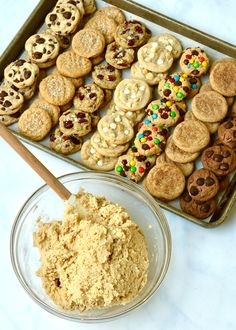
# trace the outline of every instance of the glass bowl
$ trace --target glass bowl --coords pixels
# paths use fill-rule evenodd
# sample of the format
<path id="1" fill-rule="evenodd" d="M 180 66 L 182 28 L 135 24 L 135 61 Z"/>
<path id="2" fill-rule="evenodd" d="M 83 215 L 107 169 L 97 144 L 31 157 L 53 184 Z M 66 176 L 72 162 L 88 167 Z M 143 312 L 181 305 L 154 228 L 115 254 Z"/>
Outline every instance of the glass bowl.
<path id="1" fill-rule="evenodd" d="M 128 313 L 145 303 L 154 293 L 160 285 L 167 271 L 170 259 L 171 251 L 171 238 L 169 228 L 164 215 L 155 200 L 138 185 L 114 175 L 95 172 L 81 172 L 65 175 L 59 178 L 62 183 L 73 193 L 77 193 L 81 188 L 86 191 L 95 195 L 102 195 L 112 202 L 117 203 L 125 207 L 132 218 L 139 226 L 145 235 L 148 247 L 149 257 L 149 266 L 147 283 L 139 295 L 129 303 L 125 305 L 114 306 L 106 309 L 91 310 L 82 312 L 78 311 L 66 311 L 55 305 L 42 287 L 41 280 L 36 274 L 40 264 L 38 248 L 33 247 L 33 232 L 37 230 L 37 220 L 40 216 L 47 221 L 59 219 L 62 219 L 63 215 L 64 205 L 57 195 L 46 184 L 33 193 L 20 210 L 13 225 L 10 244 L 12 264 L 17 277 L 23 287 L 33 300 L 50 313 L 65 319 L 82 322 L 96 322 L 110 320 Z"/>

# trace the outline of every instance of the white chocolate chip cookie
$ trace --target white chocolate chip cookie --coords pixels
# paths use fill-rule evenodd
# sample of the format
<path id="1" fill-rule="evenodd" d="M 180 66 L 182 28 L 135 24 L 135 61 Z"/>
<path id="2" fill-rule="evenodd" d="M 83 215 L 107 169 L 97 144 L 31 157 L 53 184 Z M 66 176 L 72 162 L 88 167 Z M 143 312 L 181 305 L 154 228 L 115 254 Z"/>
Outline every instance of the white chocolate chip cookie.
<path id="1" fill-rule="evenodd" d="M 168 50 L 168 51 L 172 53 L 172 54 L 175 59 L 179 58 L 182 52 L 182 48 L 181 44 L 173 35 L 167 34 L 163 33 L 165 34 L 160 34 L 152 37 L 152 38 L 149 39 L 149 42 L 157 42 L 160 46 L 161 47 Z"/>
<path id="2" fill-rule="evenodd" d="M 140 110 L 132 111 L 126 110 L 121 108 L 114 103 L 112 103 L 109 107 L 108 112 L 107 110 L 107 115 L 114 114 L 118 114 L 121 116 L 123 116 L 129 120 L 132 126 L 136 126 L 144 117 L 145 116 L 145 112 L 144 110 Z"/>
<path id="3" fill-rule="evenodd" d="M 92 136 L 90 141 L 92 146 L 102 155 L 108 157 L 117 157 L 119 156 L 127 150 L 129 146 L 129 143 L 123 144 L 118 145 L 114 143 L 110 143 L 102 137 L 99 133 L 100 132 L 95 132 Z"/>
<path id="4" fill-rule="evenodd" d="M 141 66 L 151 71 L 159 73 L 165 72 L 169 70 L 173 63 L 173 57 L 172 53 L 165 48 L 163 48 L 156 42 L 150 42 L 138 49 L 137 57 L 138 55 L 138 60 Z"/>
<path id="5" fill-rule="evenodd" d="M 130 67 L 131 63 L 133 63 L 135 57 L 135 53 L 134 49 L 130 48 L 124 48 L 116 43 L 115 41 L 107 46 L 107 49 L 105 54 L 105 58 L 108 63 L 118 69 L 125 69 L 129 67 Z"/>
<path id="6" fill-rule="evenodd" d="M 108 171 L 113 170 L 117 161 L 117 157 L 109 157 L 101 155 L 91 144 L 90 139 L 83 144 L 81 151 L 81 156 L 83 161 L 86 166 L 92 169 L 103 171 Z"/>
<path id="7" fill-rule="evenodd" d="M 133 128 L 130 123 L 128 119 L 125 118 L 125 117 L 118 114 L 113 114 L 111 115 L 105 115 L 99 122 L 97 128 L 101 136 L 110 143 L 119 144 L 124 144 L 128 142 L 133 138 L 134 132 Z"/>
<path id="8" fill-rule="evenodd" d="M 116 88 L 114 95 L 114 100 L 115 104 L 122 108 L 127 110 L 134 111 L 142 109 L 148 104 L 151 98 L 151 90 L 148 84 L 145 82 L 141 80 L 135 79 L 123 79 L 118 85 Z"/>

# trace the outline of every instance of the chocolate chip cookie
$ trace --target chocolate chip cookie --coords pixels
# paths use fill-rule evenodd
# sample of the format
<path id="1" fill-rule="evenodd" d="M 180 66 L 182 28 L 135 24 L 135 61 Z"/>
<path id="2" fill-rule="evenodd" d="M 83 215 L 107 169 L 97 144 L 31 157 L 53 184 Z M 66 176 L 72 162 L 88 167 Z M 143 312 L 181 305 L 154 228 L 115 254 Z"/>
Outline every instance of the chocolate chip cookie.
<path id="1" fill-rule="evenodd" d="M 225 122 L 220 125 L 218 129 L 218 134 L 219 138 L 223 143 L 224 144 L 235 151 L 236 151 L 236 117 L 232 118 L 230 118 Z"/>
<path id="2" fill-rule="evenodd" d="M 78 89 L 73 100 L 74 106 L 75 108 L 85 112 L 91 113 L 99 109 L 99 108 L 102 104 L 104 99 L 104 93 L 101 87 L 100 87 L 94 83 L 90 83 L 92 84 L 87 84 L 80 87 Z"/>
<path id="3" fill-rule="evenodd" d="M 75 109 L 70 109 L 63 113 L 59 120 L 59 125 L 60 131 L 66 134 L 67 135 L 71 135 L 78 134 L 76 135 L 80 137 L 83 136 L 87 134 L 91 131 L 91 118 L 89 114 Z"/>
<path id="4" fill-rule="evenodd" d="M 138 21 L 134 20 L 128 20 L 130 21 L 126 21 L 118 26 L 115 33 L 115 40 L 117 44 L 122 46 L 124 48 L 134 48 L 140 46 L 145 43 L 146 39 L 146 26 L 142 23 Z"/>
<path id="5" fill-rule="evenodd" d="M 219 176 L 223 176 L 227 175 L 235 169 L 236 165 L 236 158 L 235 154 L 233 150 L 226 146 L 219 145 L 215 145 L 204 150 L 202 154 L 201 161 L 204 167 L 210 170 Z"/>
<path id="6" fill-rule="evenodd" d="M 121 71 L 109 64 L 99 64 L 101 65 L 94 66 L 94 71 L 92 72 L 92 76 L 94 80 L 95 83 L 102 88 L 107 89 L 115 89 L 121 79 Z"/>
<path id="7" fill-rule="evenodd" d="M 203 202 L 211 199 L 216 195 L 219 190 L 219 183 L 217 178 L 215 174 L 211 171 L 205 168 L 201 168 L 201 169 L 195 171 L 188 179 L 187 185 L 187 189 L 191 197 L 198 202 Z"/>
<path id="8" fill-rule="evenodd" d="M 131 66 L 135 58 L 135 53 L 134 49 L 130 48 L 124 48 L 116 43 L 115 41 L 107 46 L 106 52 L 105 54 L 105 58 L 108 63 L 118 69 L 126 69 Z"/>
<path id="9" fill-rule="evenodd" d="M 74 153 L 80 150 L 82 146 L 82 139 L 77 135 L 76 134 L 72 135 L 67 135 L 60 131 L 60 129 L 56 129 L 55 132 L 50 135 L 49 146 L 49 147 L 57 152 L 65 155 L 69 155 Z"/>
<path id="10" fill-rule="evenodd" d="M 18 92 L 11 88 L 10 86 L 6 85 L 0 87 L 0 115 L 11 115 L 18 112 L 21 107 L 22 107 L 24 100 L 23 96 Z"/>

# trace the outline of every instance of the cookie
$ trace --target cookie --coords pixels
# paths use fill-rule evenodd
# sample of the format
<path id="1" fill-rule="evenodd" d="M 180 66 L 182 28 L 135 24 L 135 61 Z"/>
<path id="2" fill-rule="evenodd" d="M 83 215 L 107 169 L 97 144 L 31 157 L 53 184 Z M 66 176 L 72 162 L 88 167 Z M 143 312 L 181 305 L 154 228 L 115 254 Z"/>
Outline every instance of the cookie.
<path id="1" fill-rule="evenodd" d="M 21 114 L 21 113 L 20 109 L 19 111 L 11 115 L 0 115 L 0 123 L 1 123 L 5 126 L 9 126 L 17 122 Z"/>
<path id="2" fill-rule="evenodd" d="M 95 17 L 96 16 L 100 14 L 103 14 L 110 18 L 114 19 L 115 21 L 118 25 L 124 23 L 126 19 L 125 20 L 125 16 L 122 11 L 118 8 L 114 6 L 108 6 L 100 9 L 95 13 Z"/>
<path id="3" fill-rule="evenodd" d="M 152 101 L 148 106 L 146 110 L 147 114 L 147 118 L 149 119 L 151 123 L 156 125 L 166 127 L 166 128 L 171 127 L 176 125 L 180 119 L 180 115 L 178 109 L 175 104 L 176 103 L 169 101 L 164 100 L 166 99 L 157 99 L 159 100 Z"/>
<path id="4" fill-rule="evenodd" d="M 188 178 L 187 185 L 187 189 L 191 198 L 197 201 L 198 202 L 203 202 L 207 201 L 211 199 L 216 195 L 219 190 L 219 183 L 217 178 L 215 174 L 209 170 L 205 168 L 200 168 L 202 169 L 197 170 Z"/>
<path id="5" fill-rule="evenodd" d="M 214 198 L 207 201 L 201 203 L 197 203 L 189 194 L 187 190 L 181 195 L 180 200 L 180 206 L 182 210 L 186 213 L 195 217 L 199 219 L 205 219 L 209 217 L 210 215 L 214 213 L 217 207 L 217 203 L 215 199 Z"/>
<path id="6" fill-rule="evenodd" d="M 73 101 L 72 100 L 70 101 L 69 102 L 62 106 L 60 106 L 60 112 L 63 113 L 69 109 L 72 108 L 73 104 Z"/>
<path id="7" fill-rule="evenodd" d="M 19 131 L 22 135 L 26 136 L 35 141 L 39 141 L 43 139 L 49 132 L 51 130 L 52 124 L 51 118 L 47 111 L 44 110 L 39 108 L 33 108 L 31 107 L 23 112 L 23 114 L 21 115 L 18 123 Z"/>
<path id="8" fill-rule="evenodd" d="M 225 96 L 231 97 L 236 95 L 236 61 L 234 60 L 226 60 L 228 61 L 223 61 L 216 63 L 216 64 L 212 69 L 210 73 L 209 79 L 211 87 L 216 91 Z"/>
<path id="9" fill-rule="evenodd" d="M 145 115 L 145 111 L 143 110 L 129 111 L 121 108 L 116 105 L 114 104 L 116 103 L 112 103 L 109 107 L 108 112 L 107 110 L 107 115 L 114 114 L 118 114 L 121 116 L 123 116 L 128 119 L 131 125 L 134 126 L 138 124 L 144 117 Z"/>
<path id="10" fill-rule="evenodd" d="M 66 3 L 62 3 L 64 4 L 57 4 L 51 12 L 46 16 L 45 21 L 46 25 L 55 33 L 59 35 L 63 35 L 65 36 L 74 32 L 79 24 L 81 19 L 81 15 L 79 10 L 78 10 L 76 6 Z"/>
<path id="11" fill-rule="evenodd" d="M 30 106 L 30 108 L 39 108 L 44 110 L 48 112 L 51 118 L 52 122 L 52 127 L 56 126 L 59 120 L 60 114 L 60 110 L 59 106 L 58 106 L 51 104 L 46 101 L 42 99 L 36 99 Z"/>
<path id="12" fill-rule="evenodd" d="M 128 142 L 133 138 L 134 132 L 133 128 L 130 123 L 129 120 L 122 116 L 118 114 L 112 114 L 110 115 L 105 115 L 99 122 L 97 127 L 98 131 L 103 138 L 110 143 L 119 144 L 124 144 Z"/>
<path id="13" fill-rule="evenodd" d="M 165 72 L 169 70 L 173 63 L 173 58 L 172 53 L 165 48 L 163 48 L 156 42 L 149 42 L 143 46 L 138 50 L 137 54 L 138 60 L 141 66 L 151 71 L 159 73 Z"/>
<path id="14" fill-rule="evenodd" d="M 102 89 L 94 83 L 90 83 L 92 84 L 87 84 L 80 87 L 78 89 L 73 100 L 74 106 L 75 108 L 86 112 L 91 113 L 99 109 L 99 108 L 103 102 L 104 98 L 104 93 Z"/>
<path id="15" fill-rule="evenodd" d="M 1 86 L 0 89 L 0 115 L 10 115 L 18 112 L 19 110 L 22 106 L 24 101 L 24 97 L 20 93 L 16 91 L 12 88 L 6 84 L 5 86 Z"/>
<path id="16" fill-rule="evenodd" d="M 157 85 L 160 81 L 166 77 L 167 77 L 167 73 L 159 73 L 153 72 L 147 69 L 142 67 L 138 61 L 131 66 L 131 74 L 132 78 L 139 79 L 143 80 L 151 86 Z"/>
<path id="17" fill-rule="evenodd" d="M 159 155 L 156 160 L 156 165 L 158 166 L 159 164 L 168 163 L 173 163 L 180 168 L 186 178 L 187 177 L 193 172 L 195 166 L 194 162 L 182 163 L 173 162 L 171 159 L 170 160 L 166 154 L 167 153 L 163 153 Z"/>
<path id="18" fill-rule="evenodd" d="M 95 57 L 99 55 L 103 52 L 105 45 L 105 41 L 104 37 L 101 32 L 95 29 L 87 28 L 82 30 L 81 30 L 75 34 L 72 40 L 72 48 L 75 53 L 80 56 L 88 58 Z"/>
<path id="19" fill-rule="evenodd" d="M 201 86 L 201 81 L 199 77 L 192 76 L 188 76 L 188 79 L 190 83 L 190 89 L 188 94 L 188 98 L 192 98 L 197 94 L 198 94 L 199 91 Z"/>
<path id="20" fill-rule="evenodd" d="M 90 60 L 87 58 L 78 55 L 74 52 L 72 51 L 68 51 L 59 55 L 56 62 L 56 65 L 59 72 L 61 74 L 64 76 L 74 78 L 78 78 L 82 77 L 86 75 L 90 72 L 92 68 L 92 64 Z"/>
<path id="21" fill-rule="evenodd" d="M 176 101 L 180 101 L 187 97 L 191 86 L 187 75 L 179 72 L 172 74 L 161 80 L 158 86 L 158 92 L 161 97 L 169 100 Z"/>
<path id="22" fill-rule="evenodd" d="M 97 127 L 97 125 L 99 121 L 101 118 L 98 112 L 99 111 L 94 111 L 96 112 L 90 113 L 91 121 L 91 125 L 92 129 L 96 129 Z"/>
<path id="23" fill-rule="evenodd" d="M 128 149 L 129 145 L 129 143 L 123 144 L 118 145 L 114 143 L 110 143 L 102 137 L 99 133 L 100 132 L 95 132 L 92 136 L 90 140 L 91 145 L 98 151 L 101 155 L 109 157 L 118 157 L 122 154 Z"/>
<path id="24" fill-rule="evenodd" d="M 226 115 L 228 110 L 228 106 L 226 101 L 224 97 L 220 94 L 217 92 L 213 91 L 210 91 L 206 92 L 200 93 L 193 98 L 192 103 L 192 111 L 196 118 L 204 122 L 217 122 L 222 120 Z"/>
<path id="25" fill-rule="evenodd" d="M 170 136 L 167 141 L 165 152 L 166 154 L 172 161 L 180 163 L 187 163 L 193 161 L 199 156 L 199 152 L 195 152 L 193 153 L 184 151 L 176 146 L 173 139 L 173 136 Z"/>
<path id="26" fill-rule="evenodd" d="M 148 157 L 144 156 L 137 156 L 137 157 L 126 154 L 127 155 L 120 156 L 115 166 L 115 172 L 116 174 L 129 179 L 130 180 L 137 183 L 137 182 L 141 181 L 143 177 L 146 173 L 151 167 L 152 166 L 148 159 Z"/>
<path id="27" fill-rule="evenodd" d="M 84 9 L 85 11 L 85 15 L 89 15 L 95 12 L 97 8 L 96 7 L 96 1 L 94 0 L 83 0 Z"/>
<path id="28" fill-rule="evenodd" d="M 11 84 L 12 84 L 18 88 L 24 88 L 30 86 L 32 86 L 35 82 L 39 74 L 39 70 L 38 66 L 34 63 L 27 61 L 23 59 L 18 59 L 7 66 L 4 71 L 4 76 L 5 80 Z"/>
<path id="29" fill-rule="evenodd" d="M 118 69 L 125 69 L 130 67 L 133 62 L 135 58 L 135 53 L 134 49 L 130 48 L 124 48 L 116 43 L 115 41 L 107 46 L 106 52 L 105 54 L 105 58 L 108 63 Z"/>
<path id="30" fill-rule="evenodd" d="M 35 34 L 33 35 L 26 41 L 25 45 L 25 49 L 30 60 L 35 63 L 41 68 L 41 64 L 49 63 L 58 56 L 60 48 L 60 46 L 59 42 L 57 38 L 51 34 L 47 33 L 38 33 L 40 34 Z"/>
<path id="31" fill-rule="evenodd" d="M 16 87 L 12 85 L 12 88 L 17 91 L 23 96 L 25 101 L 26 101 L 32 98 L 33 97 L 38 86 L 38 81 L 35 81 L 35 83 L 33 85 L 25 87 L 26 88 L 16 88 Z"/>
<path id="32" fill-rule="evenodd" d="M 113 91 L 109 89 L 103 89 L 104 97 L 103 101 L 99 108 L 99 110 L 102 110 L 112 99 L 113 95 Z"/>
<path id="33" fill-rule="evenodd" d="M 220 125 L 218 129 L 218 135 L 221 142 L 224 142 L 222 143 L 235 151 L 236 151 L 236 118 L 234 117 L 235 118 L 230 118 L 225 122 Z"/>
<path id="34" fill-rule="evenodd" d="M 115 89 L 121 79 L 121 71 L 109 64 L 99 64 L 101 65 L 94 66 L 94 70 L 92 73 L 92 77 L 95 83 L 102 88 L 107 89 Z"/>
<path id="35" fill-rule="evenodd" d="M 164 33 L 165 34 L 160 34 L 152 37 L 152 38 L 149 39 L 149 42 L 157 42 L 161 48 L 163 48 L 169 51 L 175 59 L 179 58 L 182 52 L 182 47 L 180 42 L 172 35 Z"/>
<path id="36" fill-rule="evenodd" d="M 180 67 L 183 72 L 189 75 L 197 76 L 201 76 L 201 75 L 206 73 L 209 67 L 210 63 L 209 64 L 209 59 L 205 51 L 198 47 L 194 47 L 192 48 L 187 48 L 183 53 L 180 59 Z"/>
<path id="37" fill-rule="evenodd" d="M 153 167 L 148 174 L 144 182 L 144 186 L 147 191 L 152 195 L 157 198 L 164 201 L 170 201 L 175 199 L 181 195 L 185 187 L 185 178 L 182 172 L 176 165 L 164 163 Z M 178 182 L 178 184 L 175 183 Z"/>
<path id="38" fill-rule="evenodd" d="M 71 109 L 69 110 L 68 110 L 62 114 L 59 120 L 59 127 L 61 132 L 66 134 L 67 135 L 73 135 L 75 134 L 80 137 L 83 136 L 87 135 L 91 130 L 91 118 L 89 114 L 75 109 Z"/>
<path id="39" fill-rule="evenodd" d="M 212 123 L 208 122 L 204 122 L 205 125 L 211 134 L 215 134 L 213 133 L 217 132 L 219 125 L 220 125 L 219 122 Z M 188 111 L 185 115 L 184 120 L 198 120 L 193 113 L 192 109 L 191 111 Z"/>
<path id="40" fill-rule="evenodd" d="M 56 129 L 55 132 L 50 135 L 49 143 L 49 147 L 57 152 L 65 155 L 69 155 L 74 153 L 80 150 L 82 146 L 82 139 L 78 136 L 76 134 L 72 135 L 67 135 L 61 132 L 60 129 Z"/>
<path id="41" fill-rule="evenodd" d="M 109 44 L 114 41 L 114 35 L 116 31 L 117 27 L 117 24 L 113 18 L 109 17 L 104 13 L 104 14 L 101 13 L 98 15 L 93 16 L 87 23 L 86 22 L 85 29 L 93 29 L 100 32 L 104 37 L 105 39 L 106 44 Z"/>
<path id="42" fill-rule="evenodd" d="M 117 86 L 115 91 L 114 94 L 114 100 L 115 104 L 122 108 L 132 111 L 143 109 L 147 105 L 150 100 L 151 96 L 151 90 L 149 86 L 146 82 L 136 79 L 123 79 Z"/>
<path id="43" fill-rule="evenodd" d="M 75 88 L 71 81 L 64 77 L 60 75 L 57 75 L 53 74 L 48 76 L 40 82 L 39 86 L 39 90 L 43 98 L 50 103 L 56 105 L 62 106 L 68 103 L 73 97 L 75 93 Z"/>
<path id="44" fill-rule="evenodd" d="M 57 5 L 60 5 L 69 4 L 73 5 L 79 10 L 81 18 L 82 19 L 85 13 L 84 4 L 83 6 L 83 1 L 81 0 L 59 0 L 58 2 L 57 0 Z"/>
<path id="45" fill-rule="evenodd" d="M 231 113 L 232 117 L 236 117 L 236 102 L 235 100 L 231 109 Z"/>
<path id="46" fill-rule="evenodd" d="M 128 20 L 130 21 L 126 21 L 118 26 L 115 32 L 115 39 L 116 43 L 124 48 L 135 48 L 139 46 L 140 46 L 146 42 L 146 26 L 142 23 L 138 21 L 134 20 Z"/>
<path id="47" fill-rule="evenodd" d="M 201 89 L 200 87 L 199 93 L 210 91 L 214 91 L 213 90 L 209 82 L 205 82 L 207 83 L 202 84 Z M 232 105 L 234 101 L 234 97 L 225 97 L 226 101 L 229 107 L 230 106 Z"/>
<path id="48" fill-rule="evenodd" d="M 236 157 L 234 151 L 228 147 L 227 146 L 215 145 L 204 150 L 202 154 L 201 161 L 203 165 L 205 168 L 210 170 L 216 174 L 218 176 L 223 176 L 227 175 L 233 171 L 235 169 L 236 165 Z"/>
<path id="49" fill-rule="evenodd" d="M 83 144 L 81 151 L 81 157 L 85 165 L 91 169 L 102 171 L 108 171 L 113 170 L 117 162 L 117 157 L 108 157 L 104 156 L 97 152 L 95 148 L 91 146 L 90 139 Z"/>
<path id="50" fill-rule="evenodd" d="M 59 35 L 52 31 L 52 30 L 48 28 L 42 31 L 42 33 L 44 33 L 52 35 L 57 38 L 58 42 L 59 42 L 60 48 L 65 49 L 69 47 L 71 42 L 71 37 L 70 35 L 62 36 L 64 35 Z"/>
<path id="51" fill-rule="evenodd" d="M 192 153 L 198 152 L 199 151 L 206 147 L 210 141 L 210 136 L 209 132 L 207 128 L 204 124 L 199 121 L 185 121 L 177 125 L 173 133 L 173 140 L 176 146 L 184 151 Z"/>
<path id="52" fill-rule="evenodd" d="M 142 155 L 148 156 L 153 155 L 159 155 L 165 149 L 166 143 L 166 131 L 164 130 L 158 129 L 158 127 L 154 125 L 150 125 L 143 124 L 137 133 L 134 143 L 137 148 L 138 152 Z"/>
<path id="53" fill-rule="evenodd" d="M 185 115 L 188 111 L 187 105 L 183 99 L 182 101 L 176 102 L 175 103 L 176 106 L 179 112 L 180 116 L 180 121 L 182 121 Z M 163 100 L 167 101 L 166 99 Z"/>

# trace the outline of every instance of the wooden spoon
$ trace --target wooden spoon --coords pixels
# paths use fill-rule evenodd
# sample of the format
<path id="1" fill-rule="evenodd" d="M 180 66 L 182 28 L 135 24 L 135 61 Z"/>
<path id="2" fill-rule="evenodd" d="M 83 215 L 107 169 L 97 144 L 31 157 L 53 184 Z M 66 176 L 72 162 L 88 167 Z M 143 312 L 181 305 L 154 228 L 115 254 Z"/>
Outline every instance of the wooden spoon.
<path id="1" fill-rule="evenodd" d="M 19 154 L 30 166 L 55 192 L 63 201 L 67 201 L 68 199 L 73 200 L 73 196 L 69 190 L 44 166 L 22 143 L 0 122 L 0 136 Z"/>

